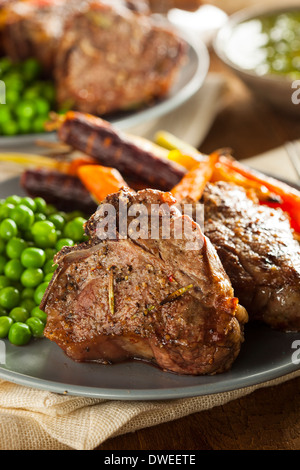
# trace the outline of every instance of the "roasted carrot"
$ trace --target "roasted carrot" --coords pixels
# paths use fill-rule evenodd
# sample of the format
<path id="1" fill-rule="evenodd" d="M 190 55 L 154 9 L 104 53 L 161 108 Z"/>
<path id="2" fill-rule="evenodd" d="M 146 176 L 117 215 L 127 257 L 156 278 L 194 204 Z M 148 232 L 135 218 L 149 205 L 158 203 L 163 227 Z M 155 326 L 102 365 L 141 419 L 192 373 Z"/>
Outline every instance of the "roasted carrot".
<path id="1" fill-rule="evenodd" d="M 220 156 L 219 152 L 215 152 L 210 155 L 206 161 L 200 162 L 187 173 L 183 178 L 179 184 L 174 187 L 171 191 L 172 195 L 179 201 L 183 200 L 187 198 L 197 201 L 201 198 L 206 185 L 210 181 L 214 171 L 215 166 L 218 161 Z"/>
<path id="2" fill-rule="evenodd" d="M 97 165 L 97 161 L 91 157 L 83 155 L 83 156 L 76 158 L 75 158 L 70 162 L 67 170 L 68 174 L 76 176 L 80 167 L 90 165 Z"/>
<path id="3" fill-rule="evenodd" d="M 185 168 L 171 161 L 167 158 L 163 158 L 160 150 L 159 154 L 149 144 L 147 148 L 135 139 L 124 133 L 116 129 L 108 122 L 100 118 L 86 114 L 70 111 L 65 115 L 63 120 L 58 124 L 58 136 L 61 141 L 75 149 L 97 160 L 98 165 L 116 168 L 125 177 L 134 177 L 146 183 L 148 187 L 168 191 L 179 182 L 186 172 Z"/>
<path id="4" fill-rule="evenodd" d="M 252 192 L 257 197 L 260 202 L 282 203 L 281 197 L 276 194 L 272 192 L 265 186 L 258 182 L 249 179 L 234 170 L 230 170 L 225 166 L 222 163 L 218 162 L 215 166 L 211 181 L 213 183 L 220 181 L 223 181 L 241 186 L 246 190 Z"/>
<path id="5" fill-rule="evenodd" d="M 124 180 L 120 174 L 117 170 L 113 168 L 105 167 L 98 165 L 85 165 L 79 167 L 77 171 L 78 177 L 97 203 L 100 203 L 106 196 L 119 190 L 123 187 L 128 187 L 127 183 Z"/>
<path id="6" fill-rule="evenodd" d="M 269 190 L 281 198 L 282 200 L 281 208 L 291 216 L 291 224 L 295 231 L 300 232 L 300 191 L 281 181 L 263 174 L 258 171 L 253 170 L 234 160 L 224 156 L 219 159 L 221 163 L 230 170 L 233 170 L 250 180 L 265 186 Z"/>

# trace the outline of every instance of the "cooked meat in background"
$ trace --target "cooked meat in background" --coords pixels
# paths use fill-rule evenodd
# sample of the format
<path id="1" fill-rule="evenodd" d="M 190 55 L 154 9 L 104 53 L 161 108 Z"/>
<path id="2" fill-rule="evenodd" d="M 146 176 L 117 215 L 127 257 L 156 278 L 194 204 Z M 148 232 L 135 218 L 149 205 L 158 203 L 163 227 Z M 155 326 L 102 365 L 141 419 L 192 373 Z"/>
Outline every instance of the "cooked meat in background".
<path id="1" fill-rule="evenodd" d="M 178 8 L 180 9 L 193 11 L 197 9 L 203 4 L 203 0 L 148 0 L 149 5 L 152 11 L 155 12 L 166 12 L 172 8 Z M 135 0 L 138 1 L 140 0 Z"/>
<path id="2" fill-rule="evenodd" d="M 97 361 L 103 363 L 119 362 L 128 359 L 141 359 L 157 364 L 160 368 L 177 373 L 194 375 L 219 373 L 229 370 L 238 354 L 243 340 L 243 325 L 248 315 L 234 296 L 231 284 L 210 241 L 202 233 L 198 225 L 189 219 L 199 245 L 196 251 L 188 249 L 189 238 L 176 239 L 173 235 L 170 239 L 137 239 L 121 237 L 118 223 L 115 238 L 104 240 L 97 236 L 99 224 L 104 214 L 99 211 L 104 204 L 111 204 L 118 213 L 119 203 L 130 209 L 136 204 L 143 204 L 149 213 L 153 204 L 170 206 L 171 220 L 171 235 L 177 222 L 184 223 L 184 218 L 174 206 L 174 199 L 167 193 L 151 190 L 146 190 L 136 193 L 123 190 L 109 196 L 87 223 L 86 231 L 90 238 L 89 242 L 70 248 L 64 248 L 55 258 L 58 267 L 40 305 L 49 314 L 44 335 L 60 346 L 69 357 L 77 361 Z M 133 221 L 129 216 L 128 225 Z"/>
<path id="3" fill-rule="evenodd" d="M 47 75 L 53 75 L 53 72 L 58 44 L 63 34 L 66 20 L 80 8 L 86 4 L 85 0 L 43 0 L 43 2 L 36 0 L 24 1 L 9 2 L 4 8 L 5 14 L 2 21 L 3 35 L 3 47 L 5 52 L 12 60 L 21 61 L 33 56 L 40 61 Z"/>
<path id="4" fill-rule="evenodd" d="M 173 84 L 182 65 L 186 50 L 184 41 L 179 38 L 174 32 L 155 20 L 150 16 L 137 14 L 118 3 L 111 6 L 104 2 L 97 2 L 92 4 L 85 10 L 72 17 L 65 30 L 64 36 L 57 53 L 56 70 L 57 95 L 59 104 L 63 107 L 66 102 L 70 108 L 91 114 L 102 115 L 119 110 L 127 110 L 140 107 L 166 95 Z"/>
<path id="5" fill-rule="evenodd" d="M 42 197 L 46 200 L 47 204 L 53 204 L 57 209 L 62 211 L 71 212 L 75 210 L 82 211 L 85 215 L 89 216 L 97 209 L 97 205 L 89 192 L 82 183 L 80 179 L 75 176 L 64 173 L 58 171 L 42 169 L 28 169 L 23 172 L 20 181 L 20 185 L 30 197 Z"/>
<path id="6" fill-rule="evenodd" d="M 2 31 L 1 42 L 3 45 L 3 52 L 15 61 L 20 61 L 32 57 L 37 58 L 44 67 L 45 73 L 52 76 L 54 73 L 55 64 L 58 45 L 64 33 L 65 24 L 74 14 L 87 6 L 93 0 L 42 0 L 26 0 L 26 2 L 21 0 L 0 0 L 0 31 Z M 136 0 L 112 0 L 108 3 L 114 4 L 121 3 L 139 13 L 150 14 L 149 6 L 147 2 Z"/>
<path id="7" fill-rule="evenodd" d="M 215 184 L 208 184 L 204 193 L 203 199 L 205 210 L 205 234 L 213 244 L 232 283 L 234 291 L 240 302 L 248 311 L 250 319 L 262 321 L 275 328 L 290 331 L 300 331 L 300 249 L 298 241 L 294 239 L 288 216 L 279 209 L 274 209 L 260 205 L 249 197 L 244 189 L 238 186 L 222 182 Z"/>

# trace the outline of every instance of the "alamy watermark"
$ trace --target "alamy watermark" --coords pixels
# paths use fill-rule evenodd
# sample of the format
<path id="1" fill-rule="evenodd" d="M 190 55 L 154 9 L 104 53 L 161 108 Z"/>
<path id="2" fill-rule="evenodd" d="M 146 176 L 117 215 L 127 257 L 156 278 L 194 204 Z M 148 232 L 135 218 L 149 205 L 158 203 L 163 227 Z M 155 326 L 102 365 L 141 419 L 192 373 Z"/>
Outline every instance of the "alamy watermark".
<path id="1" fill-rule="evenodd" d="M 0 104 L 6 104 L 6 86 L 4 81 L 0 80 Z"/>
<path id="2" fill-rule="evenodd" d="M 295 90 L 292 94 L 291 99 L 292 103 L 295 105 L 299 105 L 300 103 L 300 80 L 294 80 L 292 83 L 291 88 Z"/>
<path id="3" fill-rule="evenodd" d="M 295 350 L 292 355 L 292 363 L 296 365 L 299 365 L 300 363 L 300 340 L 294 340 L 292 344 L 292 349 L 296 349 Z"/>
<path id="4" fill-rule="evenodd" d="M 99 240 L 124 240 L 129 238 L 132 240 L 168 240 L 172 239 L 184 241 L 183 248 L 187 250 L 197 250 L 201 249 L 203 245 L 204 215 L 204 206 L 201 204 L 178 204 L 170 205 L 166 203 L 159 204 L 155 203 L 148 204 L 142 203 L 136 203 L 128 206 L 127 199 L 119 198 L 117 206 L 110 203 L 104 203 L 99 206 L 96 215 L 95 234 Z"/>

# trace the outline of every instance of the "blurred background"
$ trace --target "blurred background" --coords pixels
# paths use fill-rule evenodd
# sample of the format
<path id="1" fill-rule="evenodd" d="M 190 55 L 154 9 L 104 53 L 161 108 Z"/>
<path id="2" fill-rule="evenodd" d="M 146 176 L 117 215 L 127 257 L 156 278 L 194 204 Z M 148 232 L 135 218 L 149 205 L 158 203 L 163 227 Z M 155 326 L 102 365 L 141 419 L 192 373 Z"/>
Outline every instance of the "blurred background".
<path id="1" fill-rule="evenodd" d="M 300 0 L 262 0 L 163 0 L 117 0 L 97 2 L 86 0 L 0 0 L 0 79 L 5 86 L 5 103 L 0 105 L 0 148 L 12 149 L 43 152 L 42 146 L 36 147 L 36 143 L 42 141 L 55 141 L 57 137 L 53 128 L 44 129 L 50 115 L 63 115 L 70 109 L 102 116 L 121 130 L 152 140 L 160 129 L 171 132 L 205 153 L 221 147 L 231 147 L 237 159 L 247 159 L 283 145 L 287 141 L 298 139 L 300 116 L 296 81 L 300 75 Z M 182 35 L 187 42 L 188 48 L 183 50 L 179 39 Z M 173 36 L 164 31 L 164 27 L 172 27 Z M 4 90 L 1 86 L 1 103 Z"/>

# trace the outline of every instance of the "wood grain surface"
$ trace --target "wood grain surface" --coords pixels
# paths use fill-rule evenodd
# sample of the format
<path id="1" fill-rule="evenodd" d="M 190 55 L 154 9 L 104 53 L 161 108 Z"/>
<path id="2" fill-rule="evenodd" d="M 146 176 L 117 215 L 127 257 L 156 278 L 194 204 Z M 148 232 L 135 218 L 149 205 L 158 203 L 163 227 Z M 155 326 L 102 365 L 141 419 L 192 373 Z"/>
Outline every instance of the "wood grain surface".
<path id="1" fill-rule="evenodd" d="M 278 386 L 258 390 L 247 396 L 229 403 L 226 405 L 192 415 L 182 419 L 107 440 L 98 450 L 118 450 L 300 450 L 300 377 Z M 238 79 L 222 66 L 212 53 L 211 70 L 227 75 L 228 87 L 224 104 L 200 150 L 207 153 L 222 147 L 233 148 L 234 156 L 238 159 L 248 158 L 277 147 L 289 140 L 300 138 L 300 117 L 285 115 L 262 101 L 258 101 Z"/>

